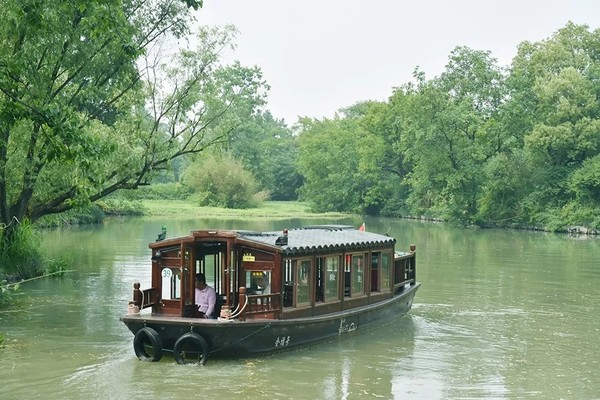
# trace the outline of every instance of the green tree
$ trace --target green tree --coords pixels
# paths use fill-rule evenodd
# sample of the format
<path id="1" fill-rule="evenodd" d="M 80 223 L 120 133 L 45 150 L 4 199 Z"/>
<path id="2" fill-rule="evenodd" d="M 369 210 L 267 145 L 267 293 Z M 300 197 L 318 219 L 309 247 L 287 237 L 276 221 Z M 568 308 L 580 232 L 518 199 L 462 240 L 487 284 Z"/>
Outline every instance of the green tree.
<path id="1" fill-rule="evenodd" d="M 410 215 L 407 204 L 408 199 L 412 190 L 409 179 L 413 167 L 408 153 L 412 151 L 412 145 L 410 136 L 407 132 L 407 125 L 412 117 L 411 104 L 414 94 L 413 84 L 409 83 L 395 89 L 388 103 L 374 103 L 368 110 L 362 123 L 364 129 L 380 138 L 382 142 L 381 153 L 378 157 L 374 156 L 371 160 L 376 163 L 381 175 L 376 178 L 380 187 L 381 199 L 381 213 L 385 215 L 397 216 Z"/>
<path id="2" fill-rule="evenodd" d="M 576 198 L 580 204 L 594 206 L 598 207 L 600 204 L 600 155 L 584 160 L 582 167 L 579 169 L 572 175 L 569 183 L 571 191 L 575 194 Z"/>
<path id="3" fill-rule="evenodd" d="M 264 103 L 264 83 L 258 68 L 245 68 L 238 64 L 221 65 L 219 56 L 224 48 L 232 46 L 236 33 L 233 27 L 214 29 L 200 28 L 193 41 L 195 46 L 171 55 L 156 50 L 163 46 L 173 46 L 173 40 L 187 34 L 190 17 L 187 6 L 199 7 L 201 1 L 145 0 L 129 0 L 49 2 L 8 0 L 3 2 L 3 18 L 0 24 L 0 220 L 5 226 L 28 217 L 32 222 L 44 215 L 61 212 L 99 199 L 119 189 L 132 189 L 147 182 L 154 172 L 176 157 L 200 152 L 208 147 L 222 142 L 247 116 Z M 171 42 L 161 42 L 165 37 Z"/>
<path id="4" fill-rule="evenodd" d="M 299 144 L 298 169 L 304 177 L 304 184 L 300 190 L 301 198 L 310 202 L 316 211 L 341 211 L 361 213 L 378 214 L 383 205 L 385 186 L 378 184 L 382 172 L 380 166 L 384 151 L 384 143 L 381 138 L 365 129 L 361 124 L 366 113 L 374 104 L 360 103 L 351 107 L 341 110 L 345 114 L 344 119 L 337 115 L 335 119 L 314 120 L 306 118 L 300 120 L 301 128 L 299 135 Z"/>
<path id="5" fill-rule="evenodd" d="M 268 111 L 251 117 L 230 136 L 227 148 L 234 157 L 241 160 L 245 168 L 253 174 L 262 190 L 268 192 L 271 200 L 297 200 L 297 190 L 302 184 L 302 176 L 296 171 L 296 162 L 298 155 L 298 149 L 297 138 L 282 120 L 276 120 Z"/>
<path id="6" fill-rule="evenodd" d="M 356 211 L 369 215 L 399 215 L 401 211 L 398 203 L 394 201 L 398 196 L 398 188 L 402 188 L 404 173 L 402 161 L 397 158 L 393 150 L 396 128 L 388 119 L 389 111 L 388 105 L 382 102 L 367 101 L 357 103 L 350 107 L 341 109 L 349 127 L 357 132 L 351 137 L 356 141 L 352 145 L 356 147 L 357 169 L 352 179 L 358 184 L 356 189 L 360 195 Z"/>
<path id="7" fill-rule="evenodd" d="M 343 126 L 343 121 L 338 118 L 332 120 L 326 119 L 322 121 L 307 118 L 303 118 L 298 121 L 301 126 L 299 137 L 299 151 L 298 166 L 300 173 L 305 177 L 304 184 L 300 190 L 300 198 L 309 202 L 315 211 L 321 212 L 332 211 L 347 211 L 353 209 L 358 203 L 358 194 L 354 188 L 352 177 L 357 168 L 356 148 L 354 144 L 354 133 Z"/>
<path id="8" fill-rule="evenodd" d="M 184 184 L 192 188 L 195 192 L 200 205 L 231 208 L 247 208 L 255 206 L 264 199 L 258 191 L 258 184 L 250 172 L 246 170 L 241 162 L 226 154 L 218 155 L 211 154 L 201 158 L 187 168 L 183 177 Z"/>
<path id="9" fill-rule="evenodd" d="M 483 167 L 482 171 L 483 179 L 481 191 L 478 200 L 478 210 L 475 220 L 482 225 L 504 225 L 528 221 L 527 214 L 523 200 L 531 191 L 532 180 L 532 166 L 523 150 L 515 150 L 510 152 L 502 152 L 488 160 Z"/>
<path id="10" fill-rule="evenodd" d="M 587 161 L 600 154 L 600 104 L 598 100 L 600 93 L 600 83 L 598 79 L 600 72 L 600 30 L 590 31 L 587 26 L 569 23 L 563 28 L 558 30 L 552 37 L 536 43 L 524 42 L 519 46 L 518 52 L 511 66 L 508 83 L 511 94 L 505 110 L 506 129 L 516 133 L 516 137 L 521 137 L 524 148 L 532 166 L 532 180 L 529 192 L 522 200 L 531 222 L 557 226 L 577 222 L 564 210 L 577 210 L 576 204 L 581 204 L 590 192 L 585 187 L 591 170 Z"/>
<path id="11" fill-rule="evenodd" d="M 487 52 L 458 47 L 451 54 L 445 70 L 440 76 L 427 82 L 422 74 L 416 73 L 417 83 L 407 87 L 404 93 L 407 113 L 404 123 L 405 139 L 403 143 L 406 157 L 412 167 L 410 178 L 411 191 L 409 202 L 414 212 L 421 213 L 429 212 L 453 221 L 470 222 L 477 213 L 478 207 L 477 203 L 483 180 L 481 169 L 484 163 L 502 150 L 506 140 L 496 125 L 495 117 L 505 94 L 503 85 L 504 75 L 494 58 Z"/>

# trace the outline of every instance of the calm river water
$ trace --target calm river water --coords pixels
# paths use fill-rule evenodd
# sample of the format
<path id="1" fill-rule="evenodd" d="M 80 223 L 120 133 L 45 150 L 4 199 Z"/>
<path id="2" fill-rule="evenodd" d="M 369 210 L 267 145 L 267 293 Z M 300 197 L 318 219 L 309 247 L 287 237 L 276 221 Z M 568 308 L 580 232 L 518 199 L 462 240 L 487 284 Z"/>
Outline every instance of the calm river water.
<path id="1" fill-rule="evenodd" d="M 186 234 L 193 229 L 225 227 L 262 230 L 276 230 L 317 223 L 342 223 L 358 226 L 362 219 L 258 221 L 240 220 L 129 219 L 110 221 L 101 226 L 77 227 L 46 232 L 44 247 L 51 256 L 67 257 L 75 273 L 25 284 L 21 292 L 22 310 L 0 314 L 0 331 L 6 337 L 4 349 L 0 349 L 0 399 L 200 399 L 204 398 L 303 399 L 600 399 L 600 238 L 580 238 L 552 234 L 515 231 L 454 229 L 445 225 L 386 219 L 367 219 L 367 231 L 388 232 L 398 240 L 397 249 L 405 251 L 412 242 L 418 246 L 418 279 L 422 284 L 409 315 L 378 330 L 351 335 L 343 339 L 277 355 L 243 360 L 210 360 L 204 367 L 179 365 L 167 355 L 158 363 L 138 362 L 132 347 L 133 336 L 119 320 L 132 296 L 132 283 L 139 279 L 146 288 L 150 283 L 148 242 L 153 241 L 163 224 L 168 226 L 168 236 Z"/>

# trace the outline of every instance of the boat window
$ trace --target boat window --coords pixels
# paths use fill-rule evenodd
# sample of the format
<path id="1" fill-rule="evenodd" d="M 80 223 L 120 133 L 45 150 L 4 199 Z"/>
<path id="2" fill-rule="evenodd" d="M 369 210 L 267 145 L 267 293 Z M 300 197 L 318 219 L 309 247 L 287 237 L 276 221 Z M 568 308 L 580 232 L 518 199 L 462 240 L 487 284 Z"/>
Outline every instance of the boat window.
<path id="1" fill-rule="evenodd" d="M 409 279 L 411 270 L 412 270 L 409 258 L 403 258 L 401 259 L 395 260 L 394 284 L 398 284 L 404 282 Z"/>
<path id="2" fill-rule="evenodd" d="M 284 259 L 284 281 L 283 304 L 284 307 L 295 307 L 299 305 L 311 304 L 311 285 L 314 285 L 312 277 L 312 260 L 310 259 L 297 260 L 293 259 Z"/>
<path id="3" fill-rule="evenodd" d="M 297 301 L 298 305 L 303 304 L 310 303 L 310 294 L 309 285 L 311 281 L 311 276 L 310 272 L 311 266 L 311 260 L 300 260 L 298 264 L 297 271 Z"/>
<path id="4" fill-rule="evenodd" d="M 351 255 L 347 254 L 345 258 L 344 271 L 344 295 L 345 297 L 349 297 L 351 293 Z"/>
<path id="5" fill-rule="evenodd" d="M 339 272 L 340 256 L 334 256 L 332 257 L 326 257 L 326 272 L 324 277 L 325 287 L 325 297 L 324 301 L 329 301 L 338 300 L 339 296 L 339 284 L 338 286 L 339 278 Z"/>
<path id="6" fill-rule="evenodd" d="M 391 253 L 383 253 L 381 256 L 381 280 L 380 289 L 383 293 L 383 291 L 388 291 L 390 288 L 391 263 Z"/>
<path id="7" fill-rule="evenodd" d="M 352 284 L 351 289 L 351 295 L 356 296 L 364 294 L 364 264 L 365 254 L 353 254 L 352 257 L 351 280 Z"/>
<path id="8" fill-rule="evenodd" d="M 166 267 L 161 270 L 162 288 L 162 299 L 180 299 L 181 277 L 180 268 L 172 268 Z"/>
<path id="9" fill-rule="evenodd" d="M 199 246 L 195 268 L 195 273 L 204 273 L 206 277 L 206 283 L 215 289 L 216 293 L 224 293 L 226 288 L 222 287 L 221 274 L 221 266 L 224 261 L 226 254 L 221 247 L 214 246 L 214 249 L 207 249 L 207 243 L 203 246 Z"/>
<path id="10" fill-rule="evenodd" d="M 324 291 L 325 281 L 324 283 L 325 275 L 325 257 L 316 257 L 316 285 L 315 290 L 316 288 L 315 294 L 316 292 L 315 302 L 324 302 Z"/>
<path id="11" fill-rule="evenodd" d="M 338 300 L 339 286 L 338 287 L 339 277 L 340 256 L 329 256 L 327 257 L 321 257 L 317 258 L 316 278 L 316 302 L 326 302 Z"/>
<path id="12" fill-rule="evenodd" d="M 271 282 L 271 273 L 268 271 L 246 270 L 246 293 L 251 294 L 270 294 Z"/>
<path id="13" fill-rule="evenodd" d="M 284 276 L 284 284 L 283 303 L 283 307 L 293 307 L 294 303 L 293 301 L 294 297 L 294 277 L 293 266 L 294 264 L 291 259 L 284 259 L 284 271 L 283 269 Z"/>
<path id="14" fill-rule="evenodd" d="M 373 252 L 371 256 L 371 278 L 370 282 L 371 288 L 371 292 L 379 292 L 379 274 L 380 270 L 379 265 L 381 253 L 377 252 Z"/>

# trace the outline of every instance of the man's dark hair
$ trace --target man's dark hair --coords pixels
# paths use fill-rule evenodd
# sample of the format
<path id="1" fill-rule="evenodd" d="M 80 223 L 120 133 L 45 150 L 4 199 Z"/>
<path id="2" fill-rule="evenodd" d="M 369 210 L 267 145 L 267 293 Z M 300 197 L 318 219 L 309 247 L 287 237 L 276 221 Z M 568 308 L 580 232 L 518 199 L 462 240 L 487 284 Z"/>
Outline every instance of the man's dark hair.
<path id="1" fill-rule="evenodd" d="M 206 283 L 206 279 L 204 274 L 202 273 L 198 273 L 194 276 L 196 277 L 196 281 L 202 282 Z"/>

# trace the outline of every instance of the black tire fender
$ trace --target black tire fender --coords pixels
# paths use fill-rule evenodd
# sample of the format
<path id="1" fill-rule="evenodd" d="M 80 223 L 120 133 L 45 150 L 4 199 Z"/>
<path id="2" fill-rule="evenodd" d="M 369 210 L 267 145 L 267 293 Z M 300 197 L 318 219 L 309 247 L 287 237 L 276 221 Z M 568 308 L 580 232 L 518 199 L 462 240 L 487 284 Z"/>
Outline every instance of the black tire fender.
<path id="1" fill-rule="evenodd" d="M 192 332 L 187 332 L 180 337 L 176 342 L 173 349 L 173 355 L 178 364 L 185 364 L 196 363 L 203 366 L 206 362 L 208 357 L 209 346 L 206 340 L 199 334 Z M 197 351 L 199 357 L 193 361 L 186 360 L 185 355 L 185 351 L 190 348 Z"/>
<path id="2" fill-rule="evenodd" d="M 133 343 L 135 353 L 139 360 L 155 362 L 159 361 L 162 357 L 162 341 L 157 331 L 149 327 L 144 327 L 136 332 Z M 152 355 L 147 353 L 145 346 L 148 342 L 152 348 Z"/>

